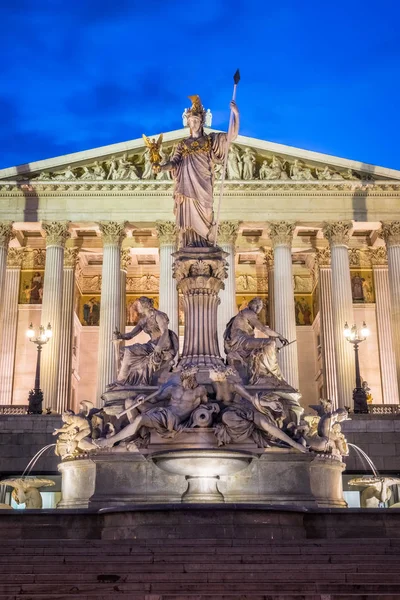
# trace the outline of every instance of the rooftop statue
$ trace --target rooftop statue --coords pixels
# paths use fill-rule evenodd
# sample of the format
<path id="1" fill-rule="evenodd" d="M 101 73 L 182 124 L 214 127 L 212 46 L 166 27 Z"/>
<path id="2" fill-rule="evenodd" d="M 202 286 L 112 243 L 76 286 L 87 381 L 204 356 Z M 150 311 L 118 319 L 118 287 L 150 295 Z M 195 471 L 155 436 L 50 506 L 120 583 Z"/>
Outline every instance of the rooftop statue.
<path id="1" fill-rule="evenodd" d="M 215 227 L 213 209 L 213 194 L 214 164 L 223 163 L 227 147 L 227 134 L 214 132 L 206 134 L 203 128 L 205 124 L 206 112 L 201 103 L 199 96 L 191 96 L 192 107 L 186 111 L 187 123 L 190 129 L 190 136 L 180 142 L 170 160 L 163 164 L 153 162 L 153 168 L 156 173 L 163 171 L 171 171 L 175 182 L 174 195 L 175 204 L 174 209 L 177 227 L 180 237 L 179 243 L 180 247 L 196 246 L 201 247 L 212 246 L 215 233 Z M 234 141 L 238 135 L 239 125 L 239 113 L 235 102 L 231 101 L 230 107 L 233 113 L 233 124 L 230 141 Z"/>
<path id="2" fill-rule="evenodd" d="M 166 314 L 154 308 L 154 301 L 150 298 L 143 296 L 136 301 L 136 310 L 140 316 L 138 324 L 128 333 L 115 332 L 115 339 L 126 340 L 132 339 L 142 331 L 150 336 L 150 341 L 143 343 L 137 343 L 125 347 L 122 354 L 122 361 L 116 381 L 110 385 L 109 390 L 119 386 L 146 385 L 150 384 L 155 373 L 162 370 L 170 370 L 174 358 L 177 353 L 179 345 L 177 336 L 173 331 L 168 329 L 169 320 Z"/>

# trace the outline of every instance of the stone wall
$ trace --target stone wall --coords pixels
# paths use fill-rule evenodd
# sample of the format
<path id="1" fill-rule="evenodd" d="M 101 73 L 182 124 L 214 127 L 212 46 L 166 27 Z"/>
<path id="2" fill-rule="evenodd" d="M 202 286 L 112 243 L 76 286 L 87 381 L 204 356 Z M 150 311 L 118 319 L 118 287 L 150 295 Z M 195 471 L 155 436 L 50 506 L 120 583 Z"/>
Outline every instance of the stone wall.
<path id="1" fill-rule="evenodd" d="M 3 477 L 9 474 L 21 474 L 35 454 L 46 445 L 55 443 L 55 439 L 52 435 L 54 429 L 61 426 L 61 417 L 50 415 L 0 415 L 0 476 Z M 31 474 L 58 474 L 57 467 L 59 459 L 54 453 L 54 448 L 49 448 L 37 462 L 32 470 Z"/>
<path id="2" fill-rule="evenodd" d="M 400 415 L 377 415 L 351 415 L 351 420 L 342 424 L 342 428 L 349 442 L 359 446 L 371 459 L 379 471 L 394 473 L 400 473 Z M 365 470 L 360 458 L 352 447 L 350 450 L 350 456 L 346 459 L 347 471 L 360 473 Z"/>

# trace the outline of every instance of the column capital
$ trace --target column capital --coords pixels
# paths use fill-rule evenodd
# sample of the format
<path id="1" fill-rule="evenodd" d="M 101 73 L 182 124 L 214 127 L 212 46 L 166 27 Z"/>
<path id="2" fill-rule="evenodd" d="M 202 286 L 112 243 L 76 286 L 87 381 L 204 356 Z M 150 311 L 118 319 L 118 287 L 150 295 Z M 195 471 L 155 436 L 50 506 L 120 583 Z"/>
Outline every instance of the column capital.
<path id="1" fill-rule="evenodd" d="M 8 247 L 8 245 L 10 241 L 14 236 L 15 235 L 12 228 L 13 224 L 13 221 L 1 221 L 0 224 L 0 247 Z"/>
<path id="2" fill-rule="evenodd" d="M 18 248 L 12 247 L 8 249 L 7 260 L 7 268 L 15 269 L 19 269 L 21 268 L 25 250 L 24 248 Z"/>
<path id="3" fill-rule="evenodd" d="M 388 221 L 386 222 L 382 222 L 382 228 L 379 233 L 380 237 L 384 239 L 387 247 L 400 246 L 400 221 Z"/>
<path id="4" fill-rule="evenodd" d="M 161 245 L 176 244 L 177 238 L 177 231 L 175 222 L 170 221 L 156 220 L 156 226 L 157 236 Z"/>
<path id="5" fill-rule="evenodd" d="M 331 247 L 340 246 L 348 246 L 353 225 L 351 221 L 338 221 L 334 222 L 325 222 L 323 226 L 323 235 L 328 241 Z"/>
<path id="6" fill-rule="evenodd" d="M 126 235 L 125 229 L 127 222 L 102 221 L 98 223 L 102 237 L 104 247 L 109 246 L 120 246 L 123 240 Z"/>
<path id="7" fill-rule="evenodd" d="M 274 222 L 269 222 L 269 236 L 272 242 L 273 248 L 281 246 L 285 246 L 291 248 L 296 223 L 288 221 L 278 221 Z"/>
<path id="8" fill-rule="evenodd" d="M 315 256 L 317 264 L 319 268 L 330 268 L 331 264 L 331 254 L 330 247 L 328 246 L 326 247 L 317 249 L 316 251 L 316 255 Z"/>
<path id="9" fill-rule="evenodd" d="M 65 249 L 64 256 L 64 268 L 66 268 L 75 269 L 78 261 L 79 255 L 79 248 L 75 247 L 69 247 Z"/>
<path id="10" fill-rule="evenodd" d="M 65 247 L 66 240 L 70 238 L 71 235 L 68 229 L 69 227 L 69 221 L 43 221 L 41 225 L 42 229 L 45 231 L 46 237 L 46 247 L 55 246 L 61 247 Z"/>
<path id="11" fill-rule="evenodd" d="M 131 261 L 131 257 L 132 259 L 130 248 L 125 248 L 121 250 L 121 270 L 127 272 L 129 265 L 130 267 Z"/>
<path id="12" fill-rule="evenodd" d="M 217 239 L 220 243 L 230 244 L 234 245 L 236 241 L 238 233 L 239 227 L 239 221 L 231 220 L 220 221 L 218 228 L 218 232 Z"/>
<path id="13" fill-rule="evenodd" d="M 272 269 L 274 266 L 274 253 L 272 248 L 264 247 L 262 248 L 264 255 L 264 261 L 268 269 Z"/>
<path id="14" fill-rule="evenodd" d="M 379 246 L 374 248 L 369 248 L 369 253 L 371 262 L 374 268 L 379 266 L 383 267 L 387 267 L 387 252 L 385 247 L 383 246 Z"/>

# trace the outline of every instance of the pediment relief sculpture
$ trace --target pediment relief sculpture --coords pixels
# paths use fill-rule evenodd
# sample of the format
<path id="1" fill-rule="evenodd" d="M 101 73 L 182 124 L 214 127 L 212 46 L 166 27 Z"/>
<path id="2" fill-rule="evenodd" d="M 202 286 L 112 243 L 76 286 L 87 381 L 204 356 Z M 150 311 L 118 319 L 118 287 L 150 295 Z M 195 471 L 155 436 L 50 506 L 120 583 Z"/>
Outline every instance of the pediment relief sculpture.
<path id="1" fill-rule="evenodd" d="M 229 150 L 226 174 L 226 179 L 230 181 L 297 181 L 301 182 L 320 181 L 349 181 L 372 180 L 371 176 L 365 173 L 358 173 L 350 169 L 339 169 L 329 165 L 323 165 L 319 166 L 308 164 L 297 158 L 283 157 L 275 155 L 266 155 L 248 146 L 242 147 L 232 144 Z M 29 179 L 44 182 L 54 181 L 81 182 L 94 182 L 173 181 L 170 171 L 161 171 L 155 174 L 151 160 L 151 150 L 148 146 L 133 153 L 125 152 L 124 154 L 96 160 L 89 164 L 75 166 L 69 165 L 61 171 L 43 171 L 39 174 L 31 174 Z M 160 144 L 159 152 L 163 164 L 169 161 L 174 152 L 178 142 Z M 222 164 L 215 163 L 214 168 L 214 174 L 216 181 L 222 178 Z M 29 177 L 23 176 L 16 179 L 25 180 Z"/>

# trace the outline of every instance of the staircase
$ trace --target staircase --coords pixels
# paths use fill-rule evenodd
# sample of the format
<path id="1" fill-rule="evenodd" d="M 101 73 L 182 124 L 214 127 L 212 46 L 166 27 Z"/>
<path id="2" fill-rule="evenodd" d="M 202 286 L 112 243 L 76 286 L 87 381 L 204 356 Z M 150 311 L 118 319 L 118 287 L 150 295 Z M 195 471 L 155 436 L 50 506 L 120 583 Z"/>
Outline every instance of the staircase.
<path id="1" fill-rule="evenodd" d="M 2 539 L 0 551 L 0 600 L 76 599 L 83 600 L 109 600 L 119 598 L 134 600 L 337 600 L 400 599 L 400 538 L 379 538 L 270 540 L 251 538 L 203 539 L 199 537 L 179 539 L 162 538 L 113 540 L 107 539 L 62 539 L 46 538 L 45 526 L 39 539 Z"/>

